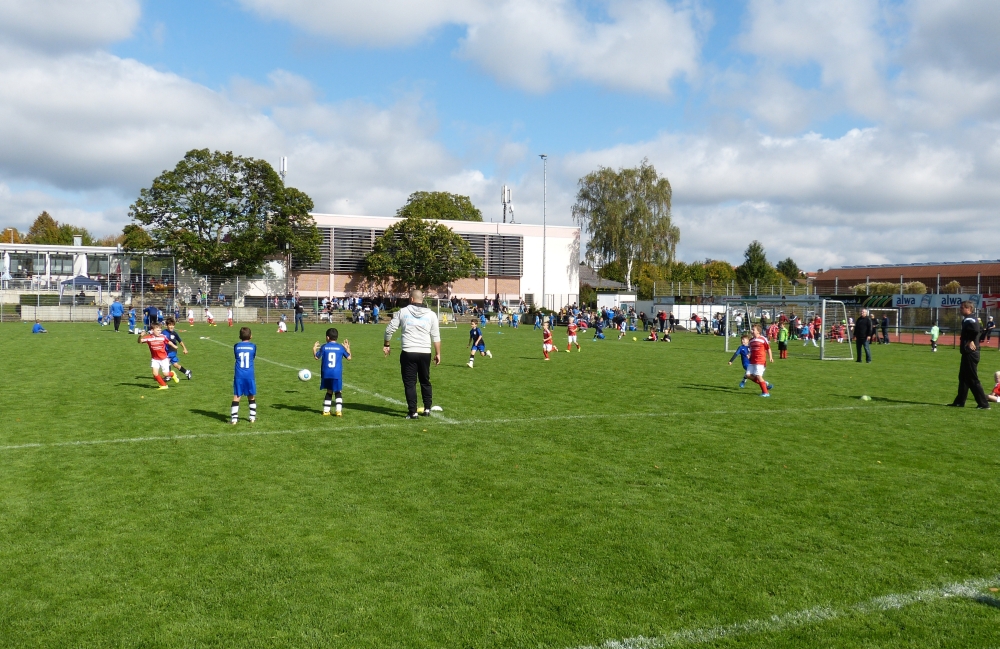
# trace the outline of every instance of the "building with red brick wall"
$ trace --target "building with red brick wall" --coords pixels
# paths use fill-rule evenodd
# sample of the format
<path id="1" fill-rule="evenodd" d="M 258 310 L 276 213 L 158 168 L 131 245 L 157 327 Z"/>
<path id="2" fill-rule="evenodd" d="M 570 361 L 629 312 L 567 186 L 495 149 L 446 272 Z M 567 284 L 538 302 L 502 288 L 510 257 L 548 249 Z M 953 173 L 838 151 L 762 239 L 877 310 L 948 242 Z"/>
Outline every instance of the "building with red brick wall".
<path id="1" fill-rule="evenodd" d="M 904 283 L 920 282 L 927 286 L 927 293 L 937 293 L 952 281 L 957 281 L 962 287 L 955 293 L 986 294 L 1000 293 L 1000 260 L 983 260 L 956 262 L 894 265 L 849 266 L 822 271 L 816 275 L 813 284 L 816 293 L 822 295 L 848 294 L 853 293 L 852 286 L 874 282 Z"/>

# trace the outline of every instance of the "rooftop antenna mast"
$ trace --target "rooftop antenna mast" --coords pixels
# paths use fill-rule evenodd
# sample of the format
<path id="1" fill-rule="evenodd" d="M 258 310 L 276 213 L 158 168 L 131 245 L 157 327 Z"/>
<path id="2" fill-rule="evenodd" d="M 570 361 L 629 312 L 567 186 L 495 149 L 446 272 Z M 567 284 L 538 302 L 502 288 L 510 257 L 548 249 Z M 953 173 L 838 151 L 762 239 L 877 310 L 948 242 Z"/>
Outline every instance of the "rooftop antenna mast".
<path id="1" fill-rule="evenodd" d="M 507 223 L 508 213 L 510 218 L 510 223 L 514 223 L 514 214 L 512 205 L 511 192 L 510 188 L 508 186 L 504 185 L 501 192 L 501 200 L 503 207 L 503 222 Z"/>
<path id="2" fill-rule="evenodd" d="M 287 173 L 287 157 L 281 155 L 279 165 L 279 174 L 281 178 L 283 183 L 284 183 Z"/>

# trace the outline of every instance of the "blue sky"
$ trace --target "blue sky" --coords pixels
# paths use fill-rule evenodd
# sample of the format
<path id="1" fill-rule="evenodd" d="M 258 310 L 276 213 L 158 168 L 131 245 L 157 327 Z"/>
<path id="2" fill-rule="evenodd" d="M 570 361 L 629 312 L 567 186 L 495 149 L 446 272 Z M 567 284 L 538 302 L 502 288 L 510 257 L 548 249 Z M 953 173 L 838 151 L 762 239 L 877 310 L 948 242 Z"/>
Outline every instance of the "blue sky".
<path id="1" fill-rule="evenodd" d="M 1000 121 L 1000 3 L 977 0 L 846 0 L 713 2 L 708 0 L 429 0 L 421 3 L 387 0 L 371 6 L 344 0 L 213 0 L 155 3 L 136 0 L 53 0 L 40 7 L 0 2 L 0 153 L 0 225 L 25 226 L 42 209 L 103 234 L 120 229 L 138 190 L 192 147 L 218 148 L 273 161 L 289 156 L 289 181 L 314 197 L 318 211 L 390 215 L 414 190 L 433 189 L 469 194 L 489 219 L 500 216 L 499 187 L 512 185 L 517 219 L 533 223 L 541 219 L 541 152 L 549 155 L 548 213 L 552 222 L 569 224 L 577 179 L 598 166 L 632 166 L 647 158 L 672 181 L 681 258 L 738 260 L 750 239 L 760 239 L 774 260 L 790 255 L 806 268 L 853 264 L 996 257 L 998 238 L 990 222 L 1000 191 L 997 125 Z M 959 239 L 947 235 L 972 223 L 973 236 Z"/>

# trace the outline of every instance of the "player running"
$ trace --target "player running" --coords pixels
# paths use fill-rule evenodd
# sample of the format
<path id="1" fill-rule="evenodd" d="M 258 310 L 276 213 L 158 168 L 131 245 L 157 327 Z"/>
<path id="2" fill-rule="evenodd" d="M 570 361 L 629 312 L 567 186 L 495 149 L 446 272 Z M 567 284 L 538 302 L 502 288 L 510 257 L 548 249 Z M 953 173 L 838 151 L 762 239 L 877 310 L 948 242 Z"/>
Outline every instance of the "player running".
<path id="1" fill-rule="evenodd" d="M 164 378 L 160 376 L 161 370 L 165 378 L 174 378 L 176 383 L 180 381 L 170 369 L 170 363 L 167 348 L 177 348 L 162 334 L 162 330 L 159 324 L 154 323 L 150 333 L 137 337 L 137 344 L 148 344 L 151 355 L 151 361 L 152 375 L 159 385 L 159 391 L 168 389 Z"/>
<path id="2" fill-rule="evenodd" d="M 249 407 L 249 423 L 254 423 L 256 419 L 256 391 L 254 363 L 257 348 L 255 344 L 251 342 L 252 334 L 250 327 L 242 327 L 239 332 L 240 342 L 234 345 L 235 366 L 234 371 L 233 398 L 231 406 L 231 425 L 237 425 L 241 396 L 247 396 Z"/>
<path id="3" fill-rule="evenodd" d="M 748 345 L 750 350 L 749 365 L 746 376 L 750 380 L 760 385 L 762 392 L 761 397 L 770 397 L 769 391 L 773 386 L 762 378 L 768 361 L 773 362 L 773 355 L 767 339 L 761 335 L 761 328 L 759 324 L 754 324 L 752 330 L 754 335 Z"/>
<path id="4" fill-rule="evenodd" d="M 340 332 L 335 328 L 329 328 L 326 332 L 326 343 L 321 345 L 318 341 L 313 344 L 313 356 L 321 361 L 321 383 L 320 388 L 326 390 L 323 407 L 323 416 L 330 416 L 332 401 L 335 396 L 335 416 L 342 417 L 343 361 L 351 358 L 349 341 L 345 340 L 342 344 L 337 342 Z"/>
<path id="5" fill-rule="evenodd" d="M 548 323 L 544 322 L 542 326 L 543 332 L 543 348 L 544 360 L 546 361 L 550 360 L 549 353 L 557 353 L 558 350 L 553 343 L 552 334 Z"/>
<path id="6" fill-rule="evenodd" d="M 475 355 L 477 351 L 482 355 L 492 358 L 492 353 L 486 347 L 482 332 L 478 325 L 477 319 L 470 320 L 470 357 L 467 366 L 473 369 Z"/>
<path id="7" fill-rule="evenodd" d="M 180 336 L 175 330 L 176 322 L 173 317 L 168 317 L 166 321 L 166 330 L 163 335 L 174 345 L 173 350 L 168 350 L 168 358 L 171 362 L 171 366 L 177 369 L 186 376 L 188 380 L 192 380 L 192 372 L 181 365 L 177 352 L 179 347 L 185 355 L 189 353 Z M 175 373 L 175 383 L 179 381 Z"/>
<path id="8" fill-rule="evenodd" d="M 229 327 L 233 327 L 233 312 L 232 308 L 228 308 L 227 313 L 227 317 L 228 325 Z"/>
<path id="9" fill-rule="evenodd" d="M 204 310 L 204 316 L 206 321 L 209 326 L 215 326 L 215 322 L 214 317 L 210 310 L 206 307 Z"/>
<path id="10" fill-rule="evenodd" d="M 568 321 L 567 328 L 568 341 L 567 344 L 567 352 L 571 352 L 571 345 L 575 344 L 578 352 L 582 351 L 577 339 L 578 325 L 574 317 L 570 317 Z"/>
<path id="11" fill-rule="evenodd" d="M 750 339 L 749 335 L 745 334 L 741 336 L 741 343 L 731 358 L 728 364 L 731 366 L 738 356 L 741 360 L 744 372 L 744 376 L 739 385 L 740 389 L 745 388 L 746 381 L 749 375 L 750 355 L 750 349 L 749 345 Z"/>

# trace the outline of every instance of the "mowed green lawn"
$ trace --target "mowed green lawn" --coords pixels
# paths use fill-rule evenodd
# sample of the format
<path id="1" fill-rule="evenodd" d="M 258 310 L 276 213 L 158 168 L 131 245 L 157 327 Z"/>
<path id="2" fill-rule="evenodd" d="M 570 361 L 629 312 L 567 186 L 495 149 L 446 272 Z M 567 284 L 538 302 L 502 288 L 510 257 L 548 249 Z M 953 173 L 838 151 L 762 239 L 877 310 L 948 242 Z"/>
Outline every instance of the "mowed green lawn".
<path id="1" fill-rule="evenodd" d="M 726 647 L 1000 647 L 1000 603 L 989 590 L 1000 573 L 1000 412 L 946 409 L 957 384 L 958 352 L 897 345 L 874 348 L 875 363 L 820 362 L 812 348 L 768 368 L 774 398 L 761 400 L 757 386 L 737 389 L 741 370 L 728 366 L 721 339 L 681 333 L 669 344 L 582 338 L 583 350 L 542 362 L 540 331 L 486 328 L 486 340 L 494 355 L 467 368 L 467 326 L 443 331 L 444 363 L 431 372 L 443 418 L 404 421 L 396 344 L 391 359 L 381 358 L 381 326 L 343 325 L 355 353 L 345 372 L 345 418 L 322 417 L 318 379 L 303 384 L 287 366 L 318 368 L 310 349 L 325 328 L 311 323 L 307 334 L 275 334 L 273 325 L 255 325 L 259 421 L 228 425 L 236 329 L 183 326 L 194 380 L 154 391 L 146 346 L 94 324 L 50 324 L 50 334 L 32 336 L 27 325 L 0 324 L 0 647 L 578 647 L 634 638 L 633 647 L 685 644 Z M 969 582 L 971 593 L 872 599 Z M 1000 367 L 1000 353 L 984 352 L 982 379 Z"/>

